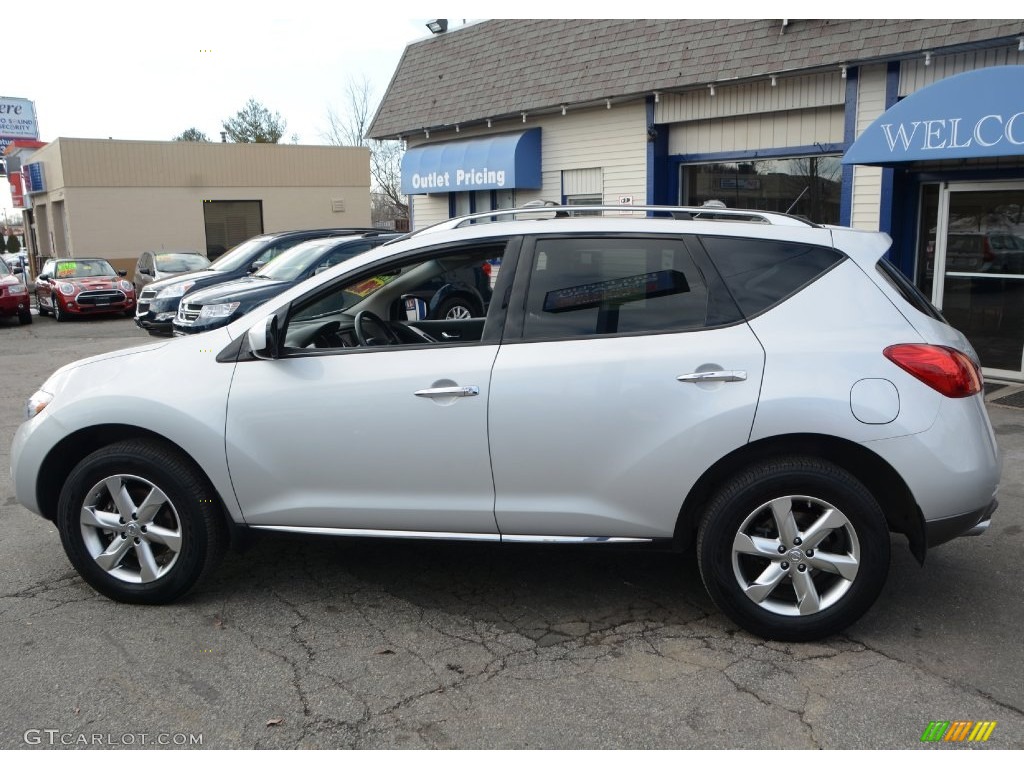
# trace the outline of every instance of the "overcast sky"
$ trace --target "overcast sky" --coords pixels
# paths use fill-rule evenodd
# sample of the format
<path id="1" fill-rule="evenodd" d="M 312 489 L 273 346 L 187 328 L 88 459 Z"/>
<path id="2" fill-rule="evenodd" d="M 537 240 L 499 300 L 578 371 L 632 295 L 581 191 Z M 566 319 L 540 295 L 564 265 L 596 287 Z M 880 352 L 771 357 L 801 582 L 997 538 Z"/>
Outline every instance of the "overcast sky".
<path id="1" fill-rule="evenodd" d="M 31 4 L 17 4 L 5 18 L 4 55 L 0 63 L 0 96 L 27 98 L 35 103 L 41 141 L 63 137 L 168 140 L 191 126 L 218 141 L 222 123 L 253 97 L 287 120 L 286 140 L 296 133 L 301 144 L 321 144 L 329 105 L 344 113 L 347 80 L 369 78 L 377 106 L 407 43 L 429 36 L 422 13 L 449 13 L 451 29 L 460 26 L 465 16 L 481 12 L 478 3 L 432 6 L 405 0 L 294 0 L 227 2 L 220 0 L 172 0 L 166 3 L 118 0 L 44 0 Z M 504 16 L 529 17 L 572 16 L 621 16 L 625 7 L 563 0 L 556 5 L 538 0 L 519 0 L 502 9 Z M 680 14 L 675 3 L 649 3 L 627 9 L 652 19 Z M 722 16 L 748 15 L 752 9 L 742 3 L 720 2 L 713 7 Z M 811 16 L 815 4 L 786 1 L 775 12 Z M 9 186 L 0 184 L 0 208 L 11 209 Z"/>

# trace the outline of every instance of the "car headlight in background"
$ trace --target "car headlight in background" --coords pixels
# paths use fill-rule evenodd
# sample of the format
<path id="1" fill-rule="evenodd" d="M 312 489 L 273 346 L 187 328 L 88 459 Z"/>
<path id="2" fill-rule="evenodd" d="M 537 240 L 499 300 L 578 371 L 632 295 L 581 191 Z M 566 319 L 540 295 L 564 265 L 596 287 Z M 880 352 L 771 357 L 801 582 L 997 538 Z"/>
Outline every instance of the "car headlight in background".
<path id="1" fill-rule="evenodd" d="M 156 298 L 167 298 L 180 297 L 196 283 L 193 281 L 188 281 L 183 283 L 178 283 L 163 289 L 158 292 Z"/>
<path id="2" fill-rule="evenodd" d="M 52 394 L 43 390 L 38 390 L 29 398 L 26 404 L 26 419 L 30 419 L 42 412 L 53 399 Z"/>
<path id="3" fill-rule="evenodd" d="M 121 280 L 118 284 L 119 288 L 126 293 L 134 292 L 134 287 L 132 283 L 131 283 L 126 280 Z"/>
<path id="4" fill-rule="evenodd" d="M 23 285 L 12 285 L 7 287 L 7 293 L 10 295 L 21 295 L 27 293 L 27 288 Z"/>
<path id="5" fill-rule="evenodd" d="M 239 306 L 240 302 L 233 302 L 207 305 L 203 306 L 197 319 L 197 322 L 204 320 L 229 317 Z"/>
<path id="6" fill-rule="evenodd" d="M 67 296 L 72 296 L 75 292 L 75 286 L 69 283 L 61 282 L 58 286 L 60 293 Z"/>

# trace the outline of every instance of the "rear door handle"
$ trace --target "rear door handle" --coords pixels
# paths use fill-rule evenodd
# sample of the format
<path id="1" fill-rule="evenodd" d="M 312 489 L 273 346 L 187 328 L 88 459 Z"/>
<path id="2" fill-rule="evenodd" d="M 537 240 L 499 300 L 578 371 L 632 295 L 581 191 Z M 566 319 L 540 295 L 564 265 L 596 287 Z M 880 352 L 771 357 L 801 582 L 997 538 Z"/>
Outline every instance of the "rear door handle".
<path id="1" fill-rule="evenodd" d="M 461 386 L 430 388 L 416 391 L 414 396 L 431 398 L 452 397 L 469 397 L 479 395 L 479 387 L 471 385 L 469 386 Z"/>
<path id="2" fill-rule="evenodd" d="M 748 378 L 746 371 L 738 371 L 715 370 L 711 371 L 697 372 L 678 376 L 677 381 L 689 383 L 713 382 L 718 381 L 729 382 L 744 381 Z"/>

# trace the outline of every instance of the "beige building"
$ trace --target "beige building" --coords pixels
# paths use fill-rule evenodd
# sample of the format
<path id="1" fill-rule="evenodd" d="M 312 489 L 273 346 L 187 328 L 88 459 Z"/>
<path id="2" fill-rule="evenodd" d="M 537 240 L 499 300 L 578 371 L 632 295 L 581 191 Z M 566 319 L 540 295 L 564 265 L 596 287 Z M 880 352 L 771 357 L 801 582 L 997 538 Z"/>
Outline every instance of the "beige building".
<path id="1" fill-rule="evenodd" d="M 366 148 L 265 144 L 135 141 L 58 138 L 26 159 L 26 177 L 31 177 L 25 221 L 30 228 L 29 252 L 39 260 L 52 256 L 103 257 L 119 269 L 131 270 L 143 251 L 172 250 L 196 251 L 213 258 L 236 244 L 260 233 L 303 228 L 366 226 L 371 225 L 369 152 Z"/>

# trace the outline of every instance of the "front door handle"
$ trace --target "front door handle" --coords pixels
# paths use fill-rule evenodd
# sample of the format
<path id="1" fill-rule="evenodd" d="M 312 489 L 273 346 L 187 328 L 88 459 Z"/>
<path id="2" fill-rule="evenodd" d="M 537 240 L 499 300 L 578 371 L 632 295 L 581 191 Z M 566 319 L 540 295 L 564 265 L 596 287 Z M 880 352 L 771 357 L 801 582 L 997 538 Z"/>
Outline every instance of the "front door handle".
<path id="1" fill-rule="evenodd" d="M 471 385 L 469 386 L 459 386 L 430 388 L 416 391 L 414 396 L 431 398 L 450 397 L 469 397 L 479 395 L 479 387 Z"/>
<path id="2" fill-rule="evenodd" d="M 720 381 L 727 382 L 744 381 L 748 378 L 746 371 L 739 371 L 714 370 L 710 371 L 698 372 L 678 376 L 677 381 L 688 383 L 695 383 Z"/>

